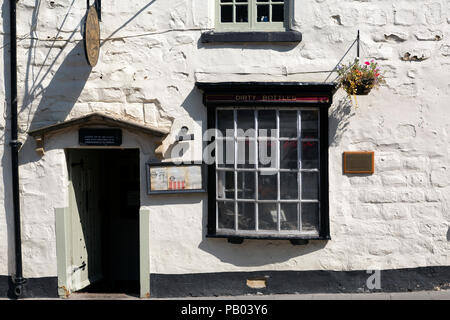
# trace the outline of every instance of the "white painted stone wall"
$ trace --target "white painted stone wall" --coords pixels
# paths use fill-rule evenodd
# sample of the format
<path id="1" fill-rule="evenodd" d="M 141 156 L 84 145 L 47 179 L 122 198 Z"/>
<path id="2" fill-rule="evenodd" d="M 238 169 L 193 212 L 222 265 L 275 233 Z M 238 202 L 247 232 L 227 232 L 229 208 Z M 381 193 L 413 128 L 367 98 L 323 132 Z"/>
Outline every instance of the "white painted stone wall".
<path id="1" fill-rule="evenodd" d="M 293 246 L 287 241 L 268 241 L 246 240 L 243 245 L 230 245 L 223 239 L 205 239 L 207 216 L 205 195 L 147 197 L 144 179 L 144 163 L 154 156 L 154 144 L 147 137 L 125 132 L 126 147 L 146 146 L 141 149 L 142 178 L 141 204 L 150 209 L 151 273 L 185 273 L 264 270 L 351 270 L 450 265 L 450 1 L 446 0 L 344 0 L 295 0 L 291 28 L 303 32 L 303 41 L 297 45 L 261 44 L 202 44 L 199 40 L 201 32 L 214 28 L 214 0 L 164 0 L 103 1 L 101 32 L 101 56 L 98 65 L 91 70 L 85 62 L 81 30 L 86 2 L 71 0 L 19 0 L 18 7 L 19 104 L 21 139 L 24 143 L 20 156 L 21 193 L 24 269 L 25 277 L 57 276 L 53 208 L 67 206 L 67 178 L 63 146 L 76 145 L 74 132 L 46 139 L 46 154 L 42 158 L 34 152 L 35 142 L 26 131 L 96 111 L 167 129 L 175 135 L 183 124 L 192 128 L 198 139 L 205 128 L 206 115 L 201 94 L 194 86 L 194 81 L 324 81 L 328 74 L 307 72 L 332 69 L 356 37 L 357 29 L 361 30 L 362 57 L 380 61 L 387 77 L 387 85 L 365 97 L 358 97 L 358 108 L 351 104 L 340 89 L 330 110 L 330 210 L 331 242 L 313 241 L 308 246 Z M 14 273 L 13 229 L 10 185 L 9 132 L 6 104 L 2 103 L 3 112 L 0 121 L 0 275 Z M 371 176 L 343 176 L 342 171 L 342 151 L 374 150 L 376 159 L 376 173 Z M 2 71 L 0 94 L 4 102 L 8 97 L 8 1 L 4 1 L 0 23 Z M 196 140 L 192 158 L 200 159 L 201 142 Z"/>

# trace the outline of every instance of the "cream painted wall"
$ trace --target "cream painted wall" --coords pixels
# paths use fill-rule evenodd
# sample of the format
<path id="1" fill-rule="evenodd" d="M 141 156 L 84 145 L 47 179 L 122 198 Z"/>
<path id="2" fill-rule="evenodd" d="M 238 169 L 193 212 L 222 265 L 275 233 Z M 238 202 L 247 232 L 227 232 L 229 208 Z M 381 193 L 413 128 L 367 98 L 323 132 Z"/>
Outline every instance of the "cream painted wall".
<path id="1" fill-rule="evenodd" d="M 350 103 L 340 89 L 329 114 L 330 132 L 330 223 L 332 240 L 328 242 L 312 241 L 308 246 L 293 246 L 287 241 L 245 241 L 243 245 L 230 245 L 223 239 L 206 239 L 206 195 L 174 196 L 150 196 L 146 194 L 144 163 L 153 157 L 154 142 L 146 136 L 125 133 L 125 147 L 141 146 L 141 204 L 150 210 L 150 258 L 152 273 L 186 273 L 261 270 L 345 270 L 450 265 L 450 114 L 449 109 L 450 87 L 450 2 L 442 0 L 389 1 L 295 0 L 292 27 L 303 33 L 303 42 L 294 45 L 264 44 L 202 44 L 199 40 L 201 33 L 213 27 L 213 1 L 191 0 L 103 1 L 101 30 L 101 56 L 98 65 L 91 70 L 85 62 L 80 25 L 85 11 L 85 1 L 63 0 L 20 0 L 18 4 L 19 103 L 21 136 L 24 145 L 20 154 L 21 193 L 24 266 L 25 277 L 56 276 L 56 258 L 53 208 L 67 205 L 67 176 L 63 148 L 76 145 L 75 132 L 46 139 L 46 154 L 40 158 L 34 151 L 34 140 L 26 135 L 26 131 L 96 111 L 171 130 L 173 136 L 183 124 L 194 129 L 197 139 L 205 128 L 206 116 L 201 94 L 194 86 L 195 81 L 324 81 L 327 74 L 308 74 L 304 72 L 332 69 L 361 30 L 362 57 L 379 61 L 387 76 L 387 85 L 365 97 L 358 98 L 358 107 Z M 6 114 L 4 110 L 0 119 L 0 155 L 2 163 L 0 186 L 0 275 L 13 272 L 13 258 L 9 152 Z M 342 151 L 375 150 L 377 172 L 371 176 L 342 176 Z M 4 45 L 8 42 L 8 22 L 2 20 L 1 38 Z M 8 65 L 7 46 L 0 53 L 2 70 Z M 0 92 L 1 97 L 6 100 L 7 84 L 4 70 Z M 195 158 L 200 156 L 201 142 L 194 142 Z M 408 54 L 419 61 L 405 61 Z"/>

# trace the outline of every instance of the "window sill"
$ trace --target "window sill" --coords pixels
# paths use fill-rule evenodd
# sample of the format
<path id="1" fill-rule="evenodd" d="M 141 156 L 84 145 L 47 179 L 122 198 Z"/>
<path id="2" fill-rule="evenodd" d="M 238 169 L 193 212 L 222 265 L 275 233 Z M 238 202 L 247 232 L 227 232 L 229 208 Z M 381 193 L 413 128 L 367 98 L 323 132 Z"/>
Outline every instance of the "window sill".
<path id="1" fill-rule="evenodd" d="M 211 234 L 207 234 L 206 237 L 209 238 L 224 238 L 228 239 L 228 242 L 235 244 L 242 244 L 245 239 L 268 240 L 288 240 L 294 245 L 304 245 L 308 244 L 309 240 L 331 240 L 331 236 L 322 237 L 324 236 L 308 236 L 304 235 L 304 236 L 298 235 L 300 236 L 295 236 L 273 235 L 273 236 L 265 234 L 257 235 L 243 235 Z"/>
<path id="2" fill-rule="evenodd" d="M 272 32 L 215 32 L 213 31 L 202 33 L 200 41 L 203 43 L 232 42 L 260 42 L 283 43 L 287 43 L 302 42 L 302 35 L 299 31 L 292 31 Z"/>

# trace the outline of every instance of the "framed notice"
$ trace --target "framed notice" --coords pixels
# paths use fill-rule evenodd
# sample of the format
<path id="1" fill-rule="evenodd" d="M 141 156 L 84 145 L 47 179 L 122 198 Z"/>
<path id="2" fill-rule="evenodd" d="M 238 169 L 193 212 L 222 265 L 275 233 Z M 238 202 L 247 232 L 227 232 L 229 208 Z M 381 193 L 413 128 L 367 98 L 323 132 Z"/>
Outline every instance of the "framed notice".
<path id="1" fill-rule="evenodd" d="M 188 193 L 205 192 L 207 191 L 206 184 L 206 170 L 207 166 L 204 164 L 177 164 L 165 162 L 161 163 L 147 163 L 147 176 L 148 194 Z"/>

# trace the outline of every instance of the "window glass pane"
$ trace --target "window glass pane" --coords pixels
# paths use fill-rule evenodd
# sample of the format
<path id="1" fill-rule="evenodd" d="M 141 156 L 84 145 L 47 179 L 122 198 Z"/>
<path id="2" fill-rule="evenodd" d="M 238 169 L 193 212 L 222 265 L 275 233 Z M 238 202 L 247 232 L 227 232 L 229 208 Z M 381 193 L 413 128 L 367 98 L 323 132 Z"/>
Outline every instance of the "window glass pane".
<path id="1" fill-rule="evenodd" d="M 280 199 L 298 199 L 298 185 L 297 172 L 280 172 Z"/>
<path id="2" fill-rule="evenodd" d="M 235 221 L 235 203 L 233 202 L 218 202 L 218 224 L 219 228 L 230 229 L 234 229 Z"/>
<path id="3" fill-rule="evenodd" d="M 282 5 L 272 5 L 272 22 L 283 22 L 284 20 L 284 5 L 280 4 Z"/>
<path id="4" fill-rule="evenodd" d="M 260 203 L 258 206 L 258 213 L 259 229 L 262 230 L 277 230 L 278 219 L 277 208 L 277 204 L 275 203 Z"/>
<path id="5" fill-rule="evenodd" d="M 245 3 L 249 1 L 247 0 L 236 0 L 236 2 L 241 2 Z"/>
<path id="6" fill-rule="evenodd" d="M 236 22 L 248 22 L 248 5 L 237 5 L 236 8 Z"/>
<path id="7" fill-rule="evenodd" d="M 255 203 L 243 202 L 239 202 L 238 205 L 238 229 L 243 230 L 255 230 L 256 226 L 255 215 Z"/>
<path id="8" fill-rule="evenodd" d="M 298 230 L 298 205 L 299 204 L 296 203 L 292 204 L 281 204 L 280 207 L 280 224 L 281 230 Z"/>
<path id="9" fill-rule="evenodd" d="M 297 148 L 298 142 L 296 141 L 280 141 L 280 168 L 283 169 L 294 169 L 298 168 L 298 155 Z"/>
<path id="10" fill-rule="evenodd" d="M 256 195 L 255 194 L 255 177 L 256 173 L 254 172 L 238 172 L 238 177 L 237 175 L 238 181 L 238 198 L 243 199 L 255 199 Z"/>
<path id="11" fill-rule="evenodd" d="M 318 137 L 318 112 L 316 111 L 302 111 L 301 114 L 301 134 L 302 138 L 312 138 L 317 139 Z"/>
<path id="12" fill-rule="evenodd" d="M 256 153 L 255 149 L 256 141 L 254 140 L 247 139 L 245 140 L 238 140 L 237 143 L 237 167 L 240 168 L 253 168 L 255 167 L 256 159 Z"/>
<path id="13" fill-rule="evenodd" d="M 258 173 L 258 199 L 263 200 L 276 200 L 277 198 L 277 174 L 266 174 L 264 175 L 260 173 Z"/>
<path id="14" fill-rule="evenodd" d="M 269 5 L 257 5 L 257 21 L 260 22 L 269 22 Z"/>
<path id="15" fill-rule="evenodd" d="M 297 112 L 295 111 L 281 111 L 279 112 L 280 124 L 280 137 L 287 138 L 297 138 Z"/>
<path id="16" fill-rule="evenodd" d="M 234 172 L 230 171 L 219 171 L 217 172 L 218 182 L 218 193 L 217 197 L 220 198 L 234 199 Z"/>
<path id="17" fill-rule="evenodd" d="M 229 3 L 233 1 L 234 0 L 221 0 L 221 3 Z"/>
<path id="18" fill-rule="evenodd" d="M 234 168 L 234 161 L 235 163 L 234 156 L 235 152 L 234 151 L 235 145 L 234 141 L 230 140 L 216 140 L 216 161 L 219 168 Z"/>
<path id="19" fill-rule="evenodd" d="M 259 141 L 258 144 L 258 163 L 259 167 L 264 168 L 276 168 L 276 161 L 277 155 L 276 148 L 277 144 L 276 141 Z"/>
<path id="20" fill-rule="evenodd" d="M 303 172 L 301 173 L 302 177 L 302 199 L 313 200 L 319 200 L 319 190 L 318 173 L 316 172 Z"/>
<path id="21" fill-rule="evenodd" d="M 307 142 L 302 142 L 302 168 L 305 169 L 309 169 L 318 168 L 319 164 L 318 157 L 318 143 L 314 141 L 305 141 Z"/>
<path id="22" fill-rule="evenodd" d="M 218 129 L 224 138 L 226 135 L 226 129 L 230 129 L 234 130 L 234 114 L 233 110 L 218 110 L 217 113 L 217 121 Z"/>
<path id="23" fill-rule="evenodd" d="M 258 132 L 260 136 L 264 137 L 271 136 L 271 131 L 269 130 L 273 130 L 276 129 L 276 111 L 274 110 L 259 110 L 258 113 L 258 129 L 261 130 L 266 130 L 265 135 L 263 132 L 259 131 Z"/>
<path id="24" fill-rule="evenodd" d="M 319 207 L 317 203 L 303 203 L 301 204 L 302 208 L 302 230 L 305 231 L 318 231 L 319 229 Z"/>
<path id="25" fill-rule="evenodd" d="M 237 113 L 237 129 L 241 129 L 245 132 L 244 133 L 249 129 L 254 129 L 255 127 L 254 120 L 254 111 L 252 110 L 238 110 Z"/>
<path id="26" fill-rule="evenodd" d="M 231 5 L 222 5 L 221 8 L 221 22 L 224 23 L 228 23 L 233 22 L 233 6 Z"/>

